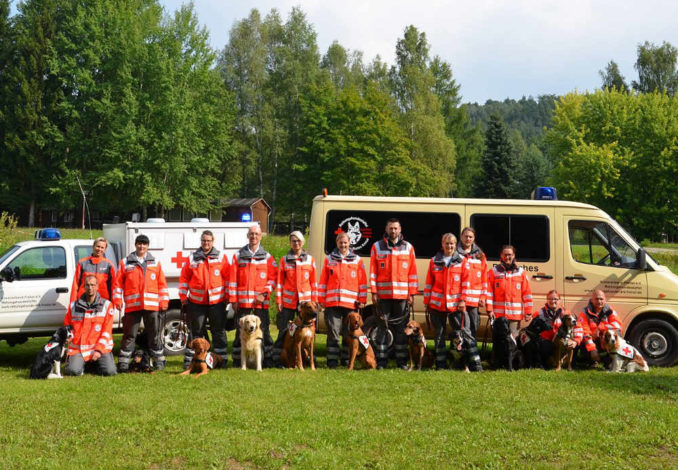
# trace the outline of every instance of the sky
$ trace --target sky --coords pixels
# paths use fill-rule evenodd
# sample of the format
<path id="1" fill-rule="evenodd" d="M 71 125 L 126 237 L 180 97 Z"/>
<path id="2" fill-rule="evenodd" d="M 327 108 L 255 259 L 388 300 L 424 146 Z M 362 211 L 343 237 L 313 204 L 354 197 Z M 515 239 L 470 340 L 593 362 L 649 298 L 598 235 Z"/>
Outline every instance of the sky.
<path id="1" fill-rule="evenodd" d="M 611 60 L 616 61 L 627 83 L 638 77 L 634 67 L 638 45 L 646 41 L 660 45 L 665 40 L 678 48 L 678 1 L 672 0 L 559 0 L 483 0 L 463 1 L 441 0 L 350 0 L 338 1 L 302 0 L 195 0 L 194 4 L 199 20 L 209 30 L 212 46 L 219 51 L 226 45 L 231 27 L 256 7 L 263 17 L 275 7 L 285 20 L 293 6 L 300 6 L 316 32 L 320 54 L 324 54 L 335 39 L 346 49 L 363 51 L 366 65 L 377 55 L 393 65 L 396 43 L 408 25 L 413 25 L 427 35 L 431 56 L 438 55 L 452 66 L 453 76 L 461 87 L 462 101 L 483 103 L 487 100 L 519 99 L 524 96 L 592 91 L 602 84 L 599 72 Z M 160 0 L 169 13 L 186 3 L 180 0 Z"/>

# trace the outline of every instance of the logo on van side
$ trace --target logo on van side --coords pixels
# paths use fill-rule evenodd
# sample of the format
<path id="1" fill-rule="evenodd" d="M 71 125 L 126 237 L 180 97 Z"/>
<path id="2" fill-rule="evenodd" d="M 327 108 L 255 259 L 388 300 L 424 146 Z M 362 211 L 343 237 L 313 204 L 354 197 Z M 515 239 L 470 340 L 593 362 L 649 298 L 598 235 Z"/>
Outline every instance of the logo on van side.
<path id="1" fill-rule="evenodd" d="M 358 250 L 366 246 L 370 241 L 372 237 L 372 230 L 368 225 L 366 221 L 358 217 L 348 217 L 339 223 L 338 229 L 334 232 L 337 235 L 344 232 L 348 234 L 350 243 L 353 249 Z"/>

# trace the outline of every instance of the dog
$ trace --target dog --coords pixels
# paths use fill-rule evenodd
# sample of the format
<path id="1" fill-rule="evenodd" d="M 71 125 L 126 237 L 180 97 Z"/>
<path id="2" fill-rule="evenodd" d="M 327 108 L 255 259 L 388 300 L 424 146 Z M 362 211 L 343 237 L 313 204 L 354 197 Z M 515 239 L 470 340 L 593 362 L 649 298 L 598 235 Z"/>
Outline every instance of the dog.
<path id="1" fill-rule="evenodd" d="M 67 344 L 73 337 L 73 330 L 71 325 L 59 327 L 45 346 L 41 349 L 36 358 L 30 372 L 30 379 L 60 379 L 64 377 L 61 374 L 61 362 L 65 357 L 67 349 Z"/>
<path id="2" fill-rule="evenodd" d="M 135 342 L 136 346 L 129 365 L 129 372 L 134 373 L 153 373 L 153 367 L 152 367 L 150 355 L 147 349 L 148 345 L 148 336 L 145 330 L 136 335 Z"/>
<path id="3" fill-rule="evenodd" d="M 412 371 L 415 365 L 420 372 L 424 368 L 431 368 L 434 363 L 434 353 L 426 347 L 426 340 L 421 325 L 417 322 L 412 320 L 407 323 L 403 333 L 408 337 L 409 361 L 409 366 L 408 371 Z"/>
<path id="4" fill-rule="evenodd" d="M 520 330 L 517 339 L 518 347 L 522 352 L 526 367 L 531 368 L 543 368 L 541 341 L 548 341 L 541 338 L 541 333 L 549 329 L 548 325 L 544 319 L 537 317 L 532 320 L 528 326 Z"/>
<path id="5" fill-rule="evenodd" d="M 362 330 L 363 322 L 361 315 L 357 312 L 351 312 L 346 316 L 347 328 L 347 334 L 346 341 L 349 352 L 349 359 L 348 370 L 353 370 L 357 356 L 361 358 L 364 368 L 376 369 L 376 357 L 373 349 L 367 337 Z"/>
<path id="6" fill-rule="evenodd" d="M 492 324 L 493 334 L 493 347 L 494 365 L 496 369 L 503 368 L 510 371 L 520 368 L 520 364 L 523 362 L 522 357 L 518 350 L 516 341 L 510 331 L 510 327 L 509 320 L 505 317 L 500 317 L 495 319 Z"/>
<path id="7" fill-rule="evenodd" d="M 451 344 L 452 354 L 454 358 L 454 362 L 463 366 L 465 372 L 482 372 L 482 366 L 479 352 L 476 343 L 468 332 L 464 330 L 453 330 L 451 333 Z"/>
<path id="8" fill-rule="evenodd" d="M 213 354 L 209 352 L 210 344 L 205 338 L 196 338 L 191 341 L 188 347 L 195 352 L 188 369 L 179 374 L 182 375 L 188 375 L 192 373 L 196 374 L 193 378 L 197 378 L 208 373 L 210 369 L 219 368 L 223 361 L 222 357 L 218 354 Z"/>
<path id="9" fill-rule="evenodd" d="M 649 371 L 649 366 L 638 350 L 633 346 L 627 342 L 615 331 L 608 330 L 602 335 L 601 342 L 602 348 L 608 352 L 611 358 L 611 363 L 610 372 L 620 372 L 624 371 L 629 372 L 642 371 L 646 372 Z"/>
<path id="10" fill-rule="evenodd" d="M 319 311 L 319 305 L 315 302 L 302 302 L 299 307 L 299 315 L 297 319 L 288 326 L 287 333 L 284 338 L 283 349 L 281 352 L 281 362 L 283 366 L 290 368 L 296 367 L 301 370 L 304 370 L 304 362 L 310 365 L 311 370 L 315 370 L 314 351 L 316 328 L 316 321 Z"/>
<path id="11" fill-rule="evenodd" d="M 250 314 L 240 318 L 239 323 L 239 332 L 241 343 L 241 369 L 245 370 L 249 367 L 255 367 L 257 371 L 262 371 L 263 353 L 263 333 L 261 329 L 261 320 L 257 315 Z"/>
<path id="12" fill-rule="evenodd" d="M 563 366 L 567 366 L 567 370 L 571 372 L 575 346 L 571 345 L 574 340 L 574 331 L 577 321 L 576 317 L 572 314 L 568 314 L 561 317 L 562 323 L 553 339 L 554 346 L 551 358 L 552 365 L 556 371 L 560 371 Z"/>

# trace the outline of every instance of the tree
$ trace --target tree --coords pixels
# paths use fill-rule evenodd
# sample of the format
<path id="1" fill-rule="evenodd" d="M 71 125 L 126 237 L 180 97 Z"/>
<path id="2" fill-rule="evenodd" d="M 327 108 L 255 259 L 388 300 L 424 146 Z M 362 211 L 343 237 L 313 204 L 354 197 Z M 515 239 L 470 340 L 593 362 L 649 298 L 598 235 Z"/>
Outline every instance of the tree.
<path id="1" fill-rule="evenodd" d="M 557 105 L 552 128 L 546 133 L 550 159 L 556 163 L 551 178 L 561 198 L 595 204 L 612 215 L 624 225 L 638 238 L 659 239 L 662 232 L 674 236 L 678 233 L 678 208 L 674 202 L 678 199 L 678 188 L 675 183 L 678 176 L 678 100 L 665 94 L 628 94 L 613 89 L 584 95 L 572 93 L 561 98 Z"/>
<path id="2" fill-rule="evenodd" d="M 436 80 L 429 63 L 429 46 L 424 33 L 420 33 L 413 25 L 405 29 L 404 37 L 398 40 L 396 47 L 396 64 L 391 69 L 389 75 L 393 94 L 399 111 L 401 126 L 411 141 L 410 158 L 420 170 L 415 181 L 416 194 L 424 196 L 449 196 L 456 187 L 454 182 L 455 154 L 454 142 L 445 134 L 445 124 L 441 111 L 441 103 L 435 92 Z"/>
<path id="3" fill-rule="evenodd" d="M 621 74 L 618 66 L 615 61 L 610 61 L 607 65 L 604 70 L 600 70 L 599 74 L 602 80 L 602 88 L 603 90 L 607 88 L 612 89 L 616 89 L 620 91 L 629 89 L 623 76 Z"/>
<path id="4" fill-rule="evenodd" d="M 476 191 L 481 197 L 492 198 L 507 198 L 511 196 L 514 179 L 513 174 L 514 170 L 513 147 L 510 141 L 506 127 L 500 116 L 496 114 L 491 114 L 485 140 L 485 151 L 482 162 L 483 176 Z"/>
<path id="5" fill-rule="evenodd" d="M 646 41 L 645 43 L 638 45 L 637 54 L 637 60 L 634 66 L 638 72 L 638 81 L 633 81 L 633 89 L 641 93 L 651 93 L 656 91 L 673 96 L 678 88 L 678 72 L 676 68 L 678 56 L 678 50 L 668 42 L 663 42 L 661 46 L 657 46 L 654 44 Z"/>

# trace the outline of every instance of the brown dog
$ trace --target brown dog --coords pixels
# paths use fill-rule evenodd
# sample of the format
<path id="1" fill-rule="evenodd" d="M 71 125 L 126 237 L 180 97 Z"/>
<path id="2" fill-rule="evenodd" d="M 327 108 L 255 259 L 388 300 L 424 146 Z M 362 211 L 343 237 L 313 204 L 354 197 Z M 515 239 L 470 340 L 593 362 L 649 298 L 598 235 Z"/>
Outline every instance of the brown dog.
<path id="1" fill-rule="evenodd" d="M 221 367 L 220 366 L 223 360 L 219 354 L 209 354 L 210 344 L 205 338 L 196 338 L 190 342 L 189 348 L 195 352 L 188 369 L 179 374 L 182 375 L 188 375 L 192 373 L 196 373 L 195 378 L 208 373 L 209 369 Z"/>
<path id="2" fill-rule="evenodd" d="M 348 370 L 353 370 L 356 357 L 360 357 L 365 368 L 376 369 L 376 359 L 375 354 L 369 342 L 362 329 L 363 321 L 359 312 L 352 312 L 345 318 L 348 326 L 347 339 L 347 346 L 349 350 L 349 361 Z"/>
<path id="3" fill-rule="evenodd" d="M 575 346 L 574 341 L 574 330 L 577 322 L 576 317 L 572 314 L 567 314 L 562 317 L 562 323 L 553 339 L 554 349 L 551 357 L 551 361 L 556 371 L 560 371 L 563 366 L 567 366 L 567 370 L 571 371 Z"/>
<path id="4" fill-rule="evenodd" d="M 412 371 L 415 365 L 420 372 L 423 368 L 432 368 L 434 361 L 434 353 L 426 347 L 426 340 L 421 325 L 417 322 L 411 319 L 407 324 L 404 330 L 405 335 L 408 337 L 409 353 L 409 371 Z"/>
<path id="5" fill-rule="evenodd" d="M 299 307 L 299 316 L 289 325 L 287 333 L 284 338 L 283 348 L 280 359 L 283 366 L 290 368 L 296 367 L 301 370 L 304 370 L 304 362 L 310 365 L 311 370 L 315 370 L 314 355 L 314 349 L 316 329 L 316 321 L 319 311 L 319 305 L 315 302 L 302 302 Z"/>

